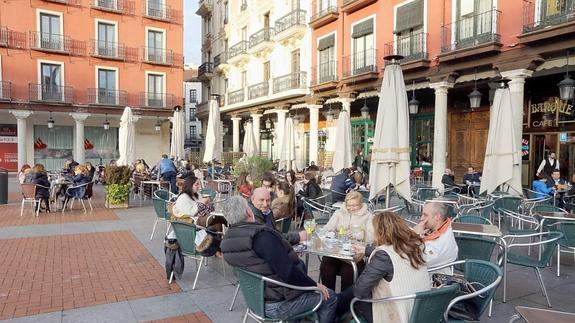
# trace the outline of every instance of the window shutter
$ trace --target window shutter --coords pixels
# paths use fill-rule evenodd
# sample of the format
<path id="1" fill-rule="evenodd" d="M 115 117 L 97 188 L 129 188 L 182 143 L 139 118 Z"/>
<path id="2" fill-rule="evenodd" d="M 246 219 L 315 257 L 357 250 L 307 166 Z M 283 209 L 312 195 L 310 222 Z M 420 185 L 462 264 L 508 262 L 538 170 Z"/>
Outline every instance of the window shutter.
<path id="1" fill-rule="evenodd" d="M 318 46 L 317 50 L 320 51 L 326 49 L 330 47 L 334 47 L 335 43 L 335 35 L 333 34 L 331 35 L 323 38 L 319 40 Z"/>
<path id="2" fill-rule="evenodd" d="M 352 38 L 358 38 L 373 33 L 373 18 L 372 18 L 357 24 L 353 26 Z"/>
<path id="3" fill-rule="evenodd" d="M 399 33 L 403 31 L 411 29 L 415 27 L 423 25 L 423 0 L 415 0 L 415 1 L 400 7 L 397 10 L 395 33 Z"/>

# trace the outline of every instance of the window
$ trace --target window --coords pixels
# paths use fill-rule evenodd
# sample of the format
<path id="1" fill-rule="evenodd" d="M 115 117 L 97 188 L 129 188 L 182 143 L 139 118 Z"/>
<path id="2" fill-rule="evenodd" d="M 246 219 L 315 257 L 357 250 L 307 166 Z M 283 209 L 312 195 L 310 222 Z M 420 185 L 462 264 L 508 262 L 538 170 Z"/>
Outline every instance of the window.
<path id="1" fill-rule="evenodd" d="M 455 25 L 456 31 L 456 36 L 459 47 L 463 47 L 465 43 L 469 43 L 473 44 L 477 41 L 476 37 L 487 34 L 491 35 L 493 27 L 493 23 L 492 0 L 459 0 L 457 3 L 457 21 Z"/>
<path id="2" fill-rule="evenodd" d="M 50 14 L 44 13 L 40 13 L 40 48 L 46 49 L 57 50 L 64 50 L 64 39 L 62 33 L 60 22 L 61 17 L 57 15 Z"/>
<path id="3" fill-rule="evenodd" d="M 163 97 L 164 99 L 164 90 L 163 86 L 164 82 L 164 76 L 160 74 L 153 74 L 149 73 L 147 80 L 148 84 L 147 93 L 148 91 L 147 100 L 147 105 L 155 107 L 164 107 Z"/>
<path id="4" fill-rule="evenodd" d="M 411 119 L 410 129 L 411 133 L 410 139 L 411 153 L 411 160 L 415 161 L 415 165 L 429 165 L 433 160 L 433 143 L 434 123 L 433 114 L 419 114 L 416 116 L 412 116 Z"/>
<path id="5" fill-rule="evenodd" d="M 244 88 L 247 86 L 247 73 L 246 71 L 242 71 L 241 74 L 241 87 Z"/>
<path id="6" fill-rule="evenodd" d="M 164 31 L 148 30 L 147 41 L 148 39 L 147 47 L 148 51 L 147 60 L 154 62 L 165 62 L 166 58 L 164 54 Z"/>
<path id="7" fill-rule="evenodd" d="M 191 125 L 190 127 L 190 131 L 191 137 L 196 137 L 197 135 L 197 129 L 196 125 Z"/>
<path id="8" fill-rule="evenodd" d="M 97 102 L 100 104 L 109 104 L 114 105 L 118 104 L 118 98 L 116 86 L 116 78 L 117 74 L 116 70 L 99 68 L 97 74 L 98 72 L 98 81 Z"/>
<path id="9" fill-rule="evenodd" d="M 317 5 L 318 3 L 318 13 L 325 13 L 330 7 L 334 7 L 335 5 L 335 0 L 318 0 Z"/>
<path id="10" fill-rule="evenodd" d="M 240 10 L 243 11 L 247 9 L 247 0 L 241 0 L 241 5 Z"/>
<path id="11" fill-rule="evenodd" d="M 335 33 L 319 40 L 318 47 L 318 71 L 319 83 L 321 83 L 334 80 L 336 71 L 335 50 Z"/>
<path id="12" fill-rule="evenodd" d="M 41 63 L 41 100 L 58 101 L 62 101 L 63 99 L 62 65 L 59 64 Z"/>
<path id="13" fill-rule="evenodd" d="M 197 93 L 196 89 L 189 89 L 189 103 L 197 103 Z"/>
<path id="14" fill-rule="evenodd" d="M 375 61 L 375 56 L 373 28 L 374 19 L 372 18 L 355 24 L 353 25 L 352 40 L 353 45 L 352 66 L 352 75 L 355 75 L 367 72 L 374 71 Z"/>
<path id="15" fill-rule="evenodd" d="M 396 16 L 395 31 L 394 31 L 397 37 L 396 48 L 395 47 L 396 54 L 404 56 L 406 61 L 418 55 L 423 59 L 422 55 L 425 50 L 424 21 L 424 5 L 423 0 L 416 0 L 397 8 Z"/>
<path id="16" fill-rule="evenodd" d="M 242 41 L 246 41 L 248 40 L 247 31 L 247 26 L 244 26 L 241 30 L 241 37 Z"/>
<path id="17" fill-rule="evenodd" d="M 144 0 L 147 1 L 147 14 L 148 16 L 157 17 L 164 17 L 164 15 L 163 0 Z"/>
<path id="18" fill-rule="evenodd" d="M 113 57 L 117 57 L 116 34 L 116 25 L 109 23 L 98 22 L 97 29 L 98 34 L 97 39 L 98 55 L 102 56 Z"/>
<path id="19" fill-rule="evenodd" d="M 270 62 L 268 61 L 263 63 L 263 81 L 269 81 L 270 77 Z"/>
<path id="20" fill-rule="evenodd" d="M 298 49 L 291 52 L 291 72 L 294 73 L 299 73 L 300 71 L 300 50 Z"/>
<path id="21" fill-rule="evenodd" d="M 227 0 L 224 4 L 224 24 L 227 24 L 228 22 L 228 4 Z"/>
<path id="22" fill-rule="evenodd" d="M 190 121 L 195 121 L 196 119 L 196 108 L 191 108 L 189 109 Z"/>

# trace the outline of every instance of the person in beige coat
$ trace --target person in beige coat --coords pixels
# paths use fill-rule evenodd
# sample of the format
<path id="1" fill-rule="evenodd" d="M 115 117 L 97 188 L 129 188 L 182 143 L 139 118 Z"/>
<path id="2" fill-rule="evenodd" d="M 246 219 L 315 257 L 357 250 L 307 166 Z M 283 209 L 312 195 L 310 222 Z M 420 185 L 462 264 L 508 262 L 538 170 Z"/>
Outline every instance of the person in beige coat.
<path id="1" fill-rule="evenodd" d="M 323 227 L 328 231 L 334 231 L 338 234 L 344 234 L 353 240 L 360 240 L 370 244 L 373 240 L 373 226 L 372 222 L 373 216 L 364 202 L 361 193 L 353 191 L 346 194 L 345 201 L 341 208 L 334 213 L 327 224 Z M 320 273 L 321 281 L 329 288 L 335 290 L 336 276 L 341 275 L 341 289 L 342 291 L 353 285 L 353 267 L 347 262 L 331 257 L 323 257 L 320 266 Z M 358 270 L 360 273 L 365 264 L 363 260 L 357 263 Z"/>

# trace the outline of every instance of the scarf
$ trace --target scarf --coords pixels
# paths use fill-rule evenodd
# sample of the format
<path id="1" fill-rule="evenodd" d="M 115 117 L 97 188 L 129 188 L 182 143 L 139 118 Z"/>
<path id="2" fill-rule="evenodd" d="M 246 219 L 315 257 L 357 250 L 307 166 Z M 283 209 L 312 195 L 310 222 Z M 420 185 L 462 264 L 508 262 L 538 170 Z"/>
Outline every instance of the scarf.
<path id="1" fill-rule="evenodd" d="M 450 228 L 451 222 L 451 218 L 447 218 L 445 222 L 436 230 L 430 233 L 424 237 L 424 241 L 430 241 L 438 239 L 438 238 Z"/>

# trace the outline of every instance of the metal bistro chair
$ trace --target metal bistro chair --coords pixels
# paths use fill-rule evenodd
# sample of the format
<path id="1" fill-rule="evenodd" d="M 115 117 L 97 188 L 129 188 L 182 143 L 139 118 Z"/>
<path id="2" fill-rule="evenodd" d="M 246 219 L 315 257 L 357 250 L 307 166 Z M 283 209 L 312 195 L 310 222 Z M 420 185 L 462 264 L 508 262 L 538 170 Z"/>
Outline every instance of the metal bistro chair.
<path id="1" fill-rule="evenodd" d="M 500 229 L 501 221 L 501 216 L 504 210 L 508 210 L 514 212 L 520 212 L 521 207 L 523 202 L 522 198 L 514 196 L 502 196 L 494 201 L 493 210 L 497 213 L 498 217 L 499 227 Z"/>
<path id="2" fill-rule="evenodd" d="M 92 208 L 91 200 L 93 193 L 93 186 L 94 182 L 90 180 L 90 182 L 78 185 L 70 186 L 66 189 L 65 197 L 62 209 L 63 214 L 68 202 L 70 202 L 69 208 L 72 209 L 75 200 L 79 200 L 81 203 L 85 214 L 87 211 L 85 206 L 84 199 L 88 201 L 91 211 L 93 211 L 93 206 Z M 76 194 L 74 190 L 79 190 Z"/>
<path id="3" fill-rule="evenodd" d="M 234 271 L 239 283 L 239 288 L 241 289 L 247 308 L 243 321 L 246 322 L 248 316 L 259 322 L 280 321 L 290 321 L 305 318 L 312 318 L 316 323 L 318 319 L 316 312 L 321 305 L 323 298 L 319 287 L 304 287 L 287 284 L 258 274 L 235 267 Z M 319 295 L 317 304 L 310 310 L 299 314 L 295 314 L 291 317 L 282 319 L 272 319 L 265 316 L 265 306 L 264 293 L 266 284 L 271 284 L 280 286 L 295 290 L 313 292 Z"/>
<path id="4" fill-rule="evenodd" d="M 156 215 L 156 217 L 151 235 L 149 240 L 152 240 L 158 223 L 160 221 L 166 221 L 166 235 L 168 234 L 170 227 L 170 215 L 168 211 L 167 204 L 168 206 L 168 200 L 161 198 L 163 190 L 157 190 L 152 198 L 152 201 Z"/>
<path id="5" fill-rule="evenodd" d="M 561 252 L 569 253 L 573 253 L 575 259 L 575 221 L 563 221 L 557 223 L 559 232 L 563 233 L 563 237 L 559 241 L 558 247 L 557 268 L 557 276 L 560 277 L 560 258 Z"/>
<path id="6" fill-rule="evenodd" d="M 25 203 L 31 203 L 32 206 L 37 217 L 38 217 L 40 208 L 40 199 L 36 197 L 36 184 L 30 183 L 22 183 L 21 186 L 22 198 L 21 205 L 20 216 L 23 216 L 24 207 Z"/>
<path id="7" fill-rule="evenodd" d="M 477 224 L 492 225 L 492 222 L 488 219 L 485 218 L 481 216 L 470 214 L 465 214 L 463 215 L 459 215 L 453 219 L 453 222 L 466 223 L 473 224 Z"/>
<path id="8" fill-rule="evenodd" d="M 409 319 L 409 323 L 429 322 L 441 322 L 442 318 L 450 303 L 455 297 L 459 287 L 458 285 L 454 284 L 452 285 L 429 290 L 408 295 L 388 297 L 376 299 L 365 299 L 353 298 L 350 305 L 350 309 L 355 322 L 359 323 L 366 322 L 357 315 L 354 309 L 355 302 L 365 302 L 374 304 L 379 303 L 397 301 L 406 301 L 413 300 L 413 304 L 411 314 Z"/>
<path id="9" fill-rule="evenodd" d="M 326 224 L 335 210 L 333 207 L 320 203 L 314 200 L 306 199 L 303 202 L 304 211 L 312 215 L 315 220 L 317 224 Z M 305 217 L 302 215 L 302 224 Z"/>

